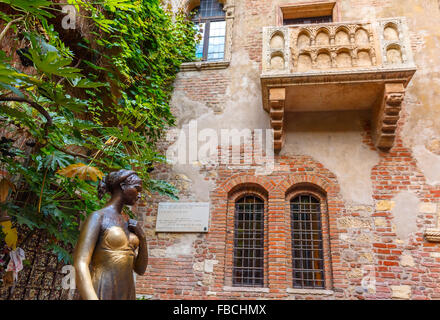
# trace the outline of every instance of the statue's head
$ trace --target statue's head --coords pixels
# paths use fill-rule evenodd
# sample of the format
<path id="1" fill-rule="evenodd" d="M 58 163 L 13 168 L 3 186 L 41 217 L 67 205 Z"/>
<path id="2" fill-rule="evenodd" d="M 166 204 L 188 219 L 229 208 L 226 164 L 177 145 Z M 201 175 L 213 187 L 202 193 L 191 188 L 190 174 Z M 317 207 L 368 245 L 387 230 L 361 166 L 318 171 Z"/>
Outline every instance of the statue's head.
<path id="1" fill-rule="evenodd" d="M 135 171 L 121 169 L 123 170 L 112 172 L 105 176 L 103 180 L 101 180 L 98 186 L 98 196 L 100 200 L 107 192 L 112 194 L 116 192 L 122 192 L 122 197 L 125 205 L 134 205 L 138 199 L 139 195 L 142 190 L 142 181 L 136 173 Z"/>

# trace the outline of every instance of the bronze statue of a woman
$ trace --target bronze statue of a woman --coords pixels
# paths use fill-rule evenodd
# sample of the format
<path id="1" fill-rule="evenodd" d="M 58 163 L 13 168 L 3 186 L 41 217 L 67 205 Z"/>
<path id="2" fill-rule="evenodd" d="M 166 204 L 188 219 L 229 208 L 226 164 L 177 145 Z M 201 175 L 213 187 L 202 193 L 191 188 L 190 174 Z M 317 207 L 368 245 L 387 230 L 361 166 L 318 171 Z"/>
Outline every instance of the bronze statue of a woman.
<path id="1" fill-rule="evenodd" d="M 127 223 L 121 214 L 124 205 L 134 205 L 138 199 L 142 188 L 141 180 L 134 171 L 121 170 L 108 174 L 100 183 L 98 189 L 98 195 L 101 199 L 106 192 L 111 192 L 111 198 L 104 208 L 93 213 L 87 218 L 82 227 L 74 255 L 74 265 L 76 272 L 76 281 L 79 292 L 82 299 L 91 300 L 101 299 L 106 300 L 132 300 L 136 298 L 133 271 L 140 275 L 145 272 L 148 261 L 148 256 L 146 238 L 142 229 L 137 223 Z"/>

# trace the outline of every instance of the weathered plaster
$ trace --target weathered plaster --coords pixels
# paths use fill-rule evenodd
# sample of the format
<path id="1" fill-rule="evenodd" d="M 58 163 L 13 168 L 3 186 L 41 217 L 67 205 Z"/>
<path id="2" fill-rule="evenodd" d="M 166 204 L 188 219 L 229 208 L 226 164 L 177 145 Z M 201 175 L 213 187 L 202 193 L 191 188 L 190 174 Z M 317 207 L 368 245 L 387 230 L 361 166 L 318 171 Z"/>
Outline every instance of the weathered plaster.
<path id="1" fill-rule="evenodd" d="M 404 144 L 411 147 L 420 168 L 430 184 L 440 183 L 440 156 L 427 149 L 426 145 L 440 135 L 440 125 L 433 119 L 438 119 L 440 115 L 439 103 L 436 98 L 438 89 L 431 84 L 435 74 L 440 74 L 440 65 L 436 53 L 440 48 L 439 33 L 436 27 L 438 19 L 438 3 L 434 1 L 406 1 L 389 0 L 385 6 L 354 5 L 351 1 L 343 0 L 338 3 L 342 20 L 358 20 L 360 16 L 365 20 L 398 16 L 406 16 L 412 36 L 412 45 L 418 70 L 407 91 L 404 108 L 407 116 L 402 132 Z M 286 144 L 282 154 L 295 154 L 310 155 L 335 174 L 341 185 L 341 193 L 347 202 L 372 205 L 373 201 L 372 197 L 371 168 L 379 162 L 379 154 L 362 143 L 362 122 L 370 116 L 365 112 L 307 113 L 287 114 L 286 125 Z M 242 19 L 244 7 L 243 3 L 237 1 L 236 20 L 234 30 L 234 49 L 230 67 L 224 70 L 232 80 L 226 92 L 221 114 L 216 114 L 208 107 L 199 101 L 190 100 L 181 92 L 175 91 L 172 104 L 178 108 L 178 127 L 183 128 L 192 119 L 197 120 L 198 129 L 211 128 L 215 130 L 231 128 L 269 128 L 268 115 L 261 110 L 260 72 L 258 63 L 250 60 L 247 54 L 238 44 L 245 43 L 245 39 L 264 26 L 275 24 L 273 13 L 263 20 L 261 15 L 253 16 L 251 20 Z M 184 173 L 192 182 L 191 187 L 198 201 L 207 201 L 212 184 L 206 181 L 204 174 L 199 173 L 199 167 L 190 165 L 178 165 L 173 168 L 176 173 Z M 197 72 L 187 72 L 178 76 L 189 77 L 197 76 Z M 421 9 L 425 14 L 420 14 Z"/>
<path id="2" fill-rule="evenodd" d="M 426 149 L 425 145 L 415 145 L 413 148 L 414 155 L 418 162 L 418 166 L 422 171 L 426 177 L 427 183 L 434 185 L 436 184 L 440 184 L 440 156 L 433 153 Z"/>
<path id="3" fill-rule="evenodd" d="M 195 120 L 203 115 L 209 113 L 210 115 L 212 110 L 203 103 L 199 101 L 195 101 L 190 99 L 181 91 L 175 90 L 173 94 L 172 98 L 170 102 L 170 106 L 175 110 L 174 114 L 176 118 L 176 127 L 181 129 L 183 125 L 189 123 L 190 120 Z"/>
<path id="4" fill-rule="evenodd" d="M 341 187 L 341 193 L 346 201 L 361 204 L 373 204 L 371 178 L 370 180 L 371 169 L 379 162 L 379 157 L 376 151 L 370 150 L 368 146 L 362 143 L 363 122 L 369 115 L 359 111 L 347 112 L 329 112 L 288 114 L 286 121 L 286 142 L 282 154 L 290 155 L 305 154 L 313 157 L 336 175 Z"/>
<path id="5" fill-rule="evenodd" d="M 405 191 L 397 194 L 393 199 L 395 205 L 391 211 L 393 216 L 393 222 L 395 226 L 395 230 L 397 237 L 401 240 L 407 240 L 411 234 L 417 231 L 417 226 L 416 222 L 417 218 L 417 215 L 419 211 L 420 201 L 416 194 L 411 192 Z"/>
<path id="6" fill-rule="evenodd" d="M 215 131 L 221 143 L 220 134 L 221 129 L 240 129 L 248 128 L 251 130 L 256 128 L 261 129 L 269 128 L 269 124 L 268 115 L 262 111 L 261 100 L 261 92 L 259 78 L 258 64 L 250 60 L 244 50 L 233 53 L 232 63 L 227 70 L 231 78 L 231 82 L 226 91 L 224 102 L 220 107 L 223 111 L 220 113 L 216 113 L 200 101 L 194 101 L 188 98 L 183 92 L 175 91 L 171 105 L 176 110 L 177 126 L 186 134 L 181 136 L 169 147 L 174 150 L 181 143 L 184 137 L 188 146 L 189 122 L 196 119 L 198 132 L 204 129 L 211 129 Z M 212 180 L 205 180 L 205 174 L 200 172 L 200 163 L 196 162 L 192 164 L 177 164 L 173 165 L 173 172 L 177 174 L 184 174 L 191 180 L 190 187 L 191 191 L 194 195 L 196 201 L 209 201 L 209 192 L 214 189 Z M 196 76 L 195 72 L 189 72 L 179 76 L 184 77 Z M 199 145 L 203 145 L 203 140 Z"/>
<path id="7" fill-rule="evenodd" d="M 439 2 L 435 0 L 389 0 L 382 6 L 353 5 L 352 1 L 348 0 L 340 1 L 342 20 L 355 20 L 359 17 L 364 17 L 369 19 L 399 16 L 405 16 L 411 33 L 411 44 L 417 69 L 417 71 L 406 92 L 404 107 L 407 116 L 403 125 L 402 138 L 405 145 L 411 148 L 419 166 L 426 178 L 428 183 L 434 185 L 440 183 L 440 157 L 424 147 L 440 137 L 440 122 L 436 120 L 440 118 L 440 102 L 438 98 L 440 93 L 439 79 L 440 71 L 440 60 L 438 54 L 440 47 L 440 33 L 438 27 L 438 22 L 440 17 Z"/>
<path id="8" fill-rule="evenodd" d="M 192 256 L 194 252 L 194 248 L 193 244 L 194 242 L 197 238 L 197 234 L 181 234 L 176 243 L 171 246 L 169 246 L 166 248 L 164 256 L 168 258 L 178 258 L 176 257 L 181 256 L 185 255 L 188 256 Z"/>

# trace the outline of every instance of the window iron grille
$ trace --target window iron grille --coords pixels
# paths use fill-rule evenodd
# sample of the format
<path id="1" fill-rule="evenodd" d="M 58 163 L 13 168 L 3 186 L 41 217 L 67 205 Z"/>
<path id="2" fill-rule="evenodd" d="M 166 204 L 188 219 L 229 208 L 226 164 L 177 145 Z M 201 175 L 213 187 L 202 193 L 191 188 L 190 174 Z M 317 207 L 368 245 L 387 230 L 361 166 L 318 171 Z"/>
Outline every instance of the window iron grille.
<path id="1" fill-rule="evenodd" d="M 283 25 L 288 25 L 307 24 L 330 23 L 334 21 L 331 15 L 330 15 L 325 16 L 311 17 L 306 18 L 302 18 L 286 19 L 283 20 Z"/>
<path id="2" fill-rule="evenodd" d="M 292 200 L 290 205 L 291 213 L 292 250 L 293 288 L 325 288 L 323 250 L 322 229 L 320 203 L 318 199 L 310 195 L 300 195 Z"/>
<path id="3" fill-rule="evenodd" d="M 193 10 L 196 12 L 196 18 L 218 17 L 223 16 L 224 16 L 223 5 L 216 0 L 201 0 L 200 2 L 200 6 Z"/>
<path id="4" fill-rule="evenodd" d="M 26 240 L 22 241 L 20 246 L 24 249 L 29 264 L 25 264 L 23 270 L 18 273 L 18 279 L 13 287 L 0 289 L 0 300 L 59 300 L 76 299 L 79 297 L 76 292 L 70 292 L 62 287 L 62 279 L 67 275 L 62 273 L 63 262 L 59 261 L 57 256 L 45 248 L 48 242 L 47 238 L 41 231 L 32 231 L 23 226 L 20 226 L 19 234 L 25 234 L 29 235 Z M 69 251 L 73 248 L 65 248 Z"/>
<path id="5" fill-rule="evenodd" d="M 255 196 L 245 196 L 237 201 L 235 205 L 235 222 L 234 243 L 233 274 L 233 286 L 254 287 L 263 287 L 264 283 L 264 201 Z"/>

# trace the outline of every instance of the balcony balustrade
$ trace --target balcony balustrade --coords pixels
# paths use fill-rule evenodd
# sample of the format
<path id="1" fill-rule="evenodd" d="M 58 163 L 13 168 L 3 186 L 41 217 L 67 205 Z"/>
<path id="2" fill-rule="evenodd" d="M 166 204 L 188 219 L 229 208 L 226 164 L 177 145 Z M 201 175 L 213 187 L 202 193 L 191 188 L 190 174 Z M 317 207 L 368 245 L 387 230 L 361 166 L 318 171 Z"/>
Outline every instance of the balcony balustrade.
<path id="1" fill-rule="evenodd" d="M 416 70 L 411 49 L 405 18 L 391 18 L 373 21 L 347 22 L 269 27 L 265 27 L 263 31 L 262 72 L 261 78 L 263 102 L 264 109 L 270 113 L 275 139 L 274 145 L 275 151 L 280 151 L 284 142 L 284 112 L 334 111 L 343 110 L 360 110 L 371 109 L 373 138 L 377 149 L 388 150 L 393 146 L 397 124 L 406 87 Z"/>

